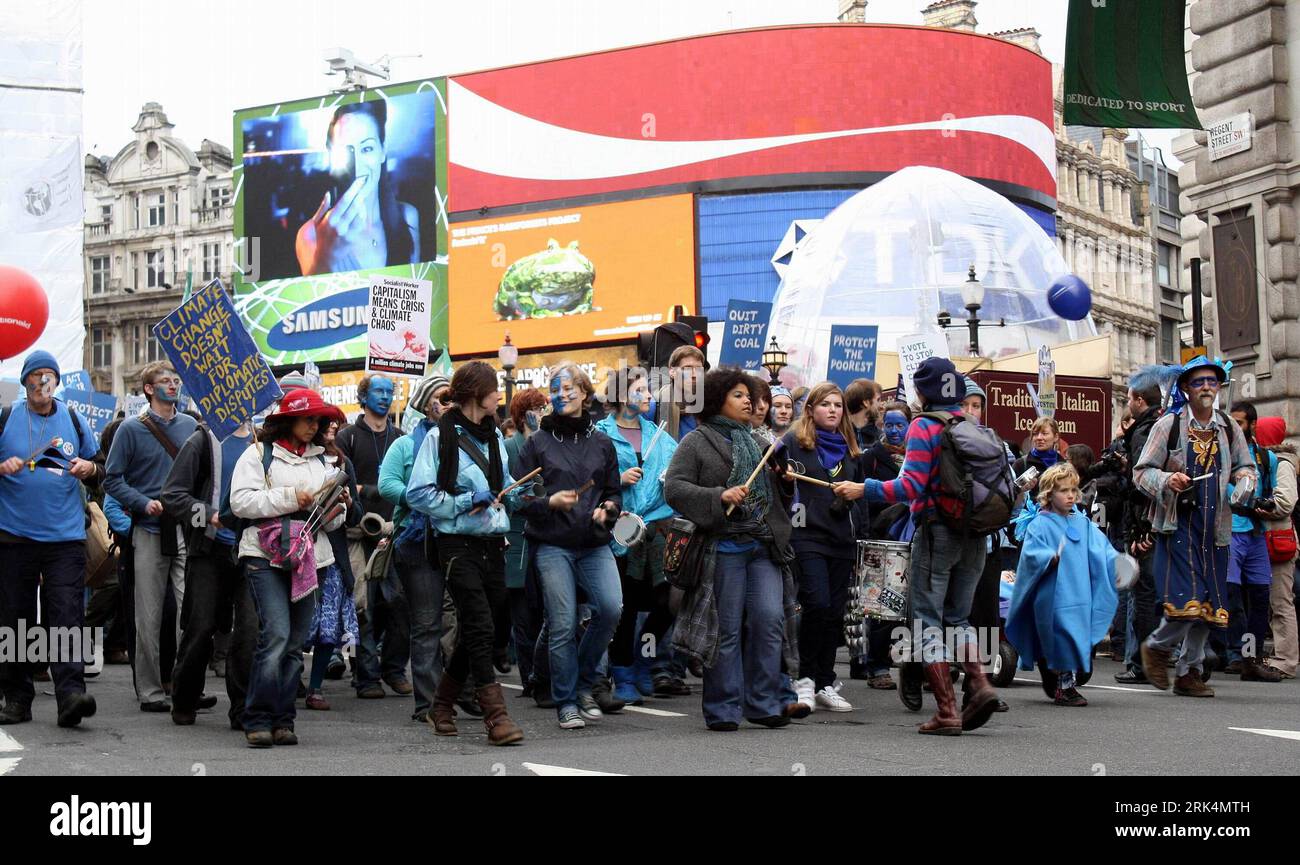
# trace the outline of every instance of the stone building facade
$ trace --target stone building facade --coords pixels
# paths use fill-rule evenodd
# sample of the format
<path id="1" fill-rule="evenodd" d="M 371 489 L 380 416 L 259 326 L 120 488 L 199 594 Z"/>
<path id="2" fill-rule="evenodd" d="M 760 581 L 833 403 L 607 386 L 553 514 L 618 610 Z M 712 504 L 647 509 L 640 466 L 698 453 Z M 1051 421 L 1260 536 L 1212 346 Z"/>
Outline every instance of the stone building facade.
<path id="1" fill-rule="evenodd" d="M 84 245 L 86 317 L 85 368 L 90 371 L 96 389 L 119 395 L 140 392 L 139 372 L 147 362 L 165 357 L 150 329 L 181 302 L 188 267 L 192 267 L 196 287 L 218 277 L 229 285 L 233 240 L 231 152 L 226 148 L 205 139 L 196 153 L 172 134 L 173 127 L 160 105 L 147 102 L 133 128 L 136 137 L 112 157 L 85 156 L 85 228 Z"/>
<path id="2" fill-rule="evenodd" d="M 1300 116 L 1300 93 L 1290 81 L 1292 70 L 1300 70 L 1300 2 L 1290 0 L 1189 0 L 1187 44 L 1193 101 L 1205 129 L 1247 113 L 1254 128 L 1249 149 L 1212 159 L 1206 131 L 1185 134 L 1175 140 L 1175 154 L 1184 162 L 1178 176 L 1183 194 L 1183 262 L 1201 259 L 1206 344 L 1210 351 L 1233 361 L 1231 398 L 1251 398 L 1261 413 L 1285 417 L 1290 435 L 1300 432 L 1300 259 L 1297 248 L 1297 199 L 1300 195 L 1300 173 L 1292 118 Z M 1190 287 L 1190 269 L 1183 274 Z"/>

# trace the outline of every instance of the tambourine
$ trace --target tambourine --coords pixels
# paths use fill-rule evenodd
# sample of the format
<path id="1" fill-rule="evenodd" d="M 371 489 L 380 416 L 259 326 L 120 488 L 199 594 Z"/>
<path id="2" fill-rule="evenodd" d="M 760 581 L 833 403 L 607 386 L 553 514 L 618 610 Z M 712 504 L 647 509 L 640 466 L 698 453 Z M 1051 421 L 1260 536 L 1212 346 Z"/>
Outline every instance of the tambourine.
<path id="1" fill-rule="evenodd" d="M 647 532 L 646 524 L 638 515 L 629 512 L 623 514 L 615 521 L 612 532 L 613 537 L 616 542 L 625 547 L 631 547 L 640 543 L 645 539 Z"/>

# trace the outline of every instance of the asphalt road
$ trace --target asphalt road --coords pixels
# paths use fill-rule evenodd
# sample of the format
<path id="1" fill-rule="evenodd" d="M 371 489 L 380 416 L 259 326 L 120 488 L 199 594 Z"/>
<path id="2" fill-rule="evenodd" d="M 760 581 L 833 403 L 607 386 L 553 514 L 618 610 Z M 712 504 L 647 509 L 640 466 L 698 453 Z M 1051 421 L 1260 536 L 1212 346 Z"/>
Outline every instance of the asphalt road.
<path id="1" fill-rule="evenodd" d="M 1300 770 L 1300 686 L 1295 679 L 1278 684 L 1245 683 L 1218 673 L 1211 682 L 1216 699 L 1188 699 L 1147 687 L 1121 687 L 1112 682 L 1119 665 L 1098 658 L 1093 683 L 1082 690 L 1091 705 L 1076 709 L 1056 707 L 1044 698 L 1035 673 L 1019 672 L 1020 681 L 1001 692 L 1012 708 L 978 731 L 953 738 L 922 737 L 914 728 L 934 710 L 928 694 L 925 714 L 908 713 L 893 692 L 873 691 L 846 676 L 843 694 L 856 708 L 848 714 L 819 712 L 780 731 L 746 725 L 736 733 L 711 733 L 704 727 L 698 696 L 647 700 L 646 712 L 626 711 L 576 732 L 558 729 L 554 714 L 519 696 L 517 675 L 506 677 L 509 710 L 528 735 L 524 743 L 512 748 L 491 748 L 479 720 L 461 717 L 459 738 L 437 738 L 428 726 L 411 722 L 412 698 L 356 699 L 345 681 L 325 683 L 331 712 L 298 710 L 299 747 L 253 750 L 227 724 L 223 681 L 211 676 L 207 690 L 221 700 L 192 727 L 173 726 L 169 716 L 138 712 L 127 667 L 113 665 L 89 685 L 99 704 L 97 715 L 75 730 L 56 728 L 53 696 L 39 694 L 32 723 L 0 728 L 0 775 L 262 775 L 373 774 L 377 775 L 486 774 L 529 775 L 598 772 L 632 775 L 693 774 L 768 775 L 896 774 L 1097 775 L 1169 774 L 1286 775 Z M 1290 737 L 1234 729 L 1282 731 Z"/>

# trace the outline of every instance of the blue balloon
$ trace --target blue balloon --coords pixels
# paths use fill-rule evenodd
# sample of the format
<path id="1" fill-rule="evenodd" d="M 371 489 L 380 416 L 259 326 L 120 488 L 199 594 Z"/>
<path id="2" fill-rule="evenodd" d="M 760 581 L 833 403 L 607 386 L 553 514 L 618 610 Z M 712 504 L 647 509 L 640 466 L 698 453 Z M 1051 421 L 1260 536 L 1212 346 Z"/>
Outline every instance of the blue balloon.
<path id="1" fill-rule="evenodd" d="M 1076 321 L 1081 320 L 1088 316 L 1091 308 L 1091 293 L 1087 284 L 1075 274 L 1065 274 L 1053 281 L 1047 292 L 1048 303 L 1053 312 L 1064 319 Z"/>

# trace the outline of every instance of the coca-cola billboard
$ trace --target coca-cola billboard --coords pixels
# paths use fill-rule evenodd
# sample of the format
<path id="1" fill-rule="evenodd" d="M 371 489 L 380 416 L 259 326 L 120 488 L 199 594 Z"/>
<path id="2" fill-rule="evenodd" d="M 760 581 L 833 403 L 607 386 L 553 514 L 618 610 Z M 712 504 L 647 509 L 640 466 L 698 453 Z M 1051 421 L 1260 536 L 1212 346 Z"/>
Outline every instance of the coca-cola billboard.
<path id="1" fill-rule="evenodd" d="M 1097 455 L 1113 438 L 1111 385 L 1108 379 L 1100 378 L 1056 375 L 1055 379 L 1057 408 L 1054 415 L 1062 437 L 1070 444 L 1080 443 L 1089 445 Z M 1037 417 L 1035 402 L 1027 386 L 1037 386 L 1037 375 L 1024 372 L 976 371 L 968 374 L 987 392 L 983 422 L 1007 441 L 1020 445 L 1030 434 L 1030 430 Z"/>

